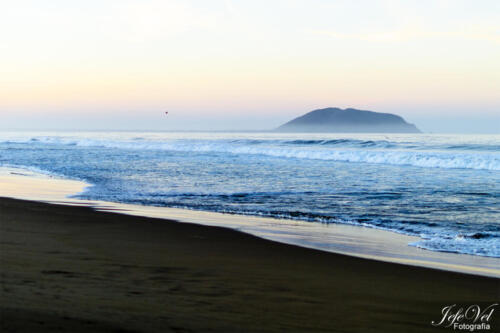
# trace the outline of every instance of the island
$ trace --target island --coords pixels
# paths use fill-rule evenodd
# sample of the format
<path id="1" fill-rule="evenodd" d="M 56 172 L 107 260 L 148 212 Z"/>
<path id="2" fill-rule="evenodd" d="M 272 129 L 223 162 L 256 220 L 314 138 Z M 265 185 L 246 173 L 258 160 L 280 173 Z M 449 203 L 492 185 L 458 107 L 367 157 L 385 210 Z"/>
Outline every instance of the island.
<path id="1" fill-rule="evenodd" d="M 339 132 L 362 133 L 422 133 L 415 125 L 408 123 L 400 116 L 388 113 L 382 113 L 355 109 L 351 108 L 343 109 L 330 107 L 309 112 L 286 123 L 276 129 L 275 131 L 284 132 Z"/>

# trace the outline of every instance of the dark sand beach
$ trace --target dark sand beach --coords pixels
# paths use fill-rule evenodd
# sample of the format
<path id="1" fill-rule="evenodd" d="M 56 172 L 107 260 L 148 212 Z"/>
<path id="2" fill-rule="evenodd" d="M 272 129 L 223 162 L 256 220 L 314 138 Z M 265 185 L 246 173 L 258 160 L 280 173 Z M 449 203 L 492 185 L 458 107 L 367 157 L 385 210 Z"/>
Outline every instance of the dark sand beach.
<path id="1" fill-rule="evenodd" d="M 3 198 L 0 202 L 1 250 L 1 332 L 361 332 L 435 332 L 441 330 L 430 325 L 430 321 L 440 319 L 442 307 L 450 304 L 491 303 L 500 299 L 500 279 L 463 274 L 363 259 L 276 243 L 228 229 L 95 211 L 90 208 L 65 206 Z M 492 327 L 498 327 L 498 319 L 493 318 Z"/>

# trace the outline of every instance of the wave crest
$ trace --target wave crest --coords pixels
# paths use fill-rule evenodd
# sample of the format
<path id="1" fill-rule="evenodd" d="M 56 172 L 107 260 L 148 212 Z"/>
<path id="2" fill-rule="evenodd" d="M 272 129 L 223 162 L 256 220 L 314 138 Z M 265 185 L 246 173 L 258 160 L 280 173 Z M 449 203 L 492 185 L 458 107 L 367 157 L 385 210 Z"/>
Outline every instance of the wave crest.
<path id="1" fill-rule="evenodd" d="M 347 162 L 398 165 L 404 165 L 433 168 L 452 168 L 486 170 L 500 170 L 500 154 L 496 152 L 474 151 L 455 151 L 455 148 L 436 150 L 424 150 L 419 147 L 412 149 L 415 145 L 403 145 L 383 140 L 364 140 L 346 139 L 324 140 L 253 140 L 249 139 L 239 140 L 204 140 L 188 139 L 157 141 L 141 139 L 123 140 L 108 140 L 64 137 L 37 137 L 24 140 L 3 141 L 8 144 L 54 144 L 71 146 L 105 148 L 191 152 L 240 154 L 241 155 L 259 155 L 272 157 L 321 160 Z"/>

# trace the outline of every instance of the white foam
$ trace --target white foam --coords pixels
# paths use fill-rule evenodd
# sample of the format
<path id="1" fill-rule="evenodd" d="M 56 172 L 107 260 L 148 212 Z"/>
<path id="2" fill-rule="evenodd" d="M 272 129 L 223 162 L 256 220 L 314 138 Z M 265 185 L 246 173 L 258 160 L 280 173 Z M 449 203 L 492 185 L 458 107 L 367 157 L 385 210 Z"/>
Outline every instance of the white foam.
<path id="1" fill-rule="evenodd" d="M 410 243 L 409 245 L 428 250 L 446 252 L 483 256 L 500 258 L 500 252 L 499 241 L 497 237 L 493 237 L 485 239 L 476 240 L 458 236 L 453 238 L 445 237 L 432 237 L 432 238 Z"/>
<path id="2" fill-rule="evenodd" d="M 83 147 L 95 147 L 125 149 L 172 151 L 240 154 L 303 159 L 324 160 L 348 162 L 400 165 L 435 168 L 456 168 L 486 170 L 500 170 L 500 154 L 493 152 L 467 152 L 445 151 L 431 151 L 400 149 L 365 149 L 339 148 L 323 146 L 307 147 L 295 147 L 265 144 L 247 144 L 243 142 L 235 142 L 219 140 L 173 140 L 165 141 L 109 140 L 63 137 L 53 136 L 55 137 L 40 137 L 13 141 L 20 143 L 38 143 L 72 145 Z"/>

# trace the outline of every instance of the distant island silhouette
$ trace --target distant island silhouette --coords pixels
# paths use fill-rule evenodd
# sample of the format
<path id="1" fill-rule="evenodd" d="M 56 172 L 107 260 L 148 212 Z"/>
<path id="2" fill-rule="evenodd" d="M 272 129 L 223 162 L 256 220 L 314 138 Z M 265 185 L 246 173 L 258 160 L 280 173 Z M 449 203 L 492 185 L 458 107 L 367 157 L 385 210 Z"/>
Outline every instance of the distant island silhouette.
<path id="1" fill-rule="evenodd" d="M 415 125 L 407 123 L 403 118 L 397 115 L 363 110 L 359 110 L 351 108 L 343 109 L 330 107 L 309 112 L 286 123 L 276 129 L 276 131 L 285 132 L 330 132 L 373 133 L 422 133 Z"/>

